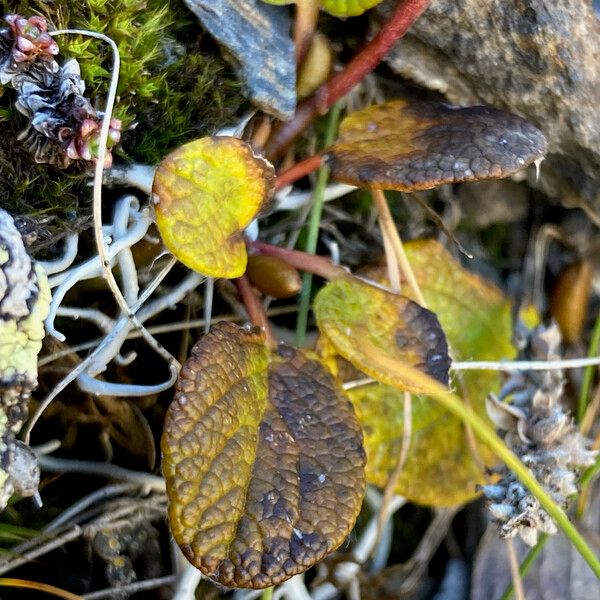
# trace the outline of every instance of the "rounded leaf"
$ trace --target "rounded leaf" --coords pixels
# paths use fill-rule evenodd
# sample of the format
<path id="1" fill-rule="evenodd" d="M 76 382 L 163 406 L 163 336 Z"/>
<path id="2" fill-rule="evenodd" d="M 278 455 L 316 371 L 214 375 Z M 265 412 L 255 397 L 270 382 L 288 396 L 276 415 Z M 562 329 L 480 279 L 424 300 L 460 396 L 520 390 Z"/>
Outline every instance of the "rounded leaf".
<path id="1" fill-rule="evenodd" d="M 357 16 L 362 14 L 367 10 L 379 4 L 383 0 L 321 0 L 322 9 L 335 16 L 342 17 Z"/>
<path id="2" fill-rule="evenodd" d="M 313 353 L 282 345 L 273 353 L 265 346 L 263 333 L 257 329 L 248 331 L 230 323 L 220 323 L 198 342 L 181 371 L 175 398 L 168 411 L 162 440 L 163 466 L 170 501 L 169 515 L 172 532 L 186 557 L 209 578 L 227 586 L 258 588 L 272 586 L 302 572 L 337 548 L 348 535 L 360 510 L 365 484 L 362 433 L 350 402 Z"/>
<path id="3" fill-rule="evenodd" d="M 436 313 L 445 332 L 454 357 L 458 360 L 497 360 L 514 358 L 516 352 L 512 342 L 511 304 L 498 288 L 474 274 L 467 271 L 435 240 L 426 240 L 406 243 L 406 252 L 428 306 Z M 416 503 L 432 506 L 448 506 L 471 500 L 477 493 L 476 485 L 485 483 L 461 421 L 427 396 L 412 396 L 412 434 L 409 455 L 394 491 Z M 382 383 L 375 383 L 348 391 L 364 430 L 367 455 L 367 481 L 381 487 L 385 485 L 401 451 L 403 426 L 403 393 L 396 388 Z M 464 371 L 459 378 L 453 378 L 452 386 L 477 413 L 487 420 L 485 400 L 489 392 L 497 391 L 501 382 L 501 374 L 493 371 Z M 486 463 L 493 464 L 496 460 L 485 446 L 477 445 L 477 453 Z M 385 281 L 385 269 L 369 270 L 369 276 L 379 281 Z"/>
<path id="4" fill-rule="evenodd" d="M 249 145 L 234 137 L 208 137 L 195 140 L 182 146 L 167 156 L 160 164 L 154 177 L 153 190 L 157 225 L 165 246 L 185 265 L 207 276 L 233 278 L 241 276 L 245 271 L 247 260 L 243 231 L 264 207 L 273 192 L 274 169 L 265 159 L 254 156 Z"/>
<path id="5" fill-rule="evenodd" d="M 364 109 L 351 114 L 341 123 L 338 141 L 326 151 L 333 179 L 358 186 L 405 191 L 429 189 L 442 184 L 506 177 L 524 168 L 544 155 L 548 145 L 543 134 L 529 122 L 511 113 L 486 106 L 456 107 L 440 103 L 397 100 Z"/>
<path id="6" fill-rule="evenodd" d="M 383 0 L 320 0 L 320 4 L 322 9 L 335 16 L 342 17 L 357 16 L 362 14 L 367 10 L 381 3 Z M 283 5 L 302 2 L 306 0 L 262 0 L 265 2 L 276 5 Z"/>
<path id="7" fill-rule="evenodd" d="M 407 298 L 352 276 L 343 276 L 333 280 L 320 290 L 314 301 L 314 309 L 319 330 L 331 343 L 341 356 L 372 377 L 411 392 L 426 392 L 407 377 L 398 374 L 398 370 L 390 371 L 384 363 L 392 362 L 400 367 L 407 365 L 422 371 L 444 384 L 448 385 L 448 373 L 450 362 L 445 335 L 435 314 Z"/>

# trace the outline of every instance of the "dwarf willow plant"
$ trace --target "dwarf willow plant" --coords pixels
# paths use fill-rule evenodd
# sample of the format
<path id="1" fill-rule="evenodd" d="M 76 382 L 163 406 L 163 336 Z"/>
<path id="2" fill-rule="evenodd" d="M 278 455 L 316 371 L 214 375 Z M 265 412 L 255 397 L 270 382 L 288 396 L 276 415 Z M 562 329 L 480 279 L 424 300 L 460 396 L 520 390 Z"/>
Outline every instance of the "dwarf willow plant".
<path id="1" fill-rule="evenodd" d="M 467 423 L 483 443 L 483 455 L 491 464 L 494 454 L 506 462 L 595 567 L 599 565 L 564 514 L 486 423 L 480 385 L 496 388 L 498 377 L 462 382 L 473 409 L 448 391 L 450 364 L 448 341 L 466 358 L 495 347 L 494 358 L 511 357 L 509 304 L 499 290 L 464 271 L 434 242 L 421 242 L 410 247 L 409 255 L 432 312 L 408 297 L 389 291 L 382 273 L 372 272 L 368 281 L 323 258 L 258 242 L 243 242 L 243 229 L 267 207 L 271 191 L 327 163 L 335 179 L 373 188 L 422 189 L 448 182 L 505 176 L 540 158 L 547 148 L 543 135 L 529 123 L 509 113 L 483 107 L 461 108 L 395 101 L 352 114 L 342 123 L 338 140 L 318 155 L 294 166 L 273 184 L 273 168 L 240 140 L 219 137 L 195 141 L 168 156 L 158 168 L 153 189 L 159 229 L 168 248 L 189 266 L 211 276 L 234 278 L 257 330 L 219 323 L 197 343 L 182 370 L 175 399 L 167 415 L 162 444 L 172 530 L 185 555 L 209 577 L 227 586 L 264 588 L 304 571 L 338 546 L 352 528 L 360 507 L 365 479 L 383 485 L 392 467 L 380 458 L 389 453 L 403 423 L 397 419 L 398 395 L 406 391 L 420 395 L 415 428 L 416 439 L 434 419 L 446 424 L 418 441 L 409 472 L 426 472 L 433 481 L 437 466 L 420 464 L 419 450 L 436 445 L 445 434 L 446 454 L 456 453 L 458 460 L 442 463 L 446 474 L 438 484 L 428 481 L 419 490 L 409 476 L 399 480 L 397 491 L 442 506 L 472 497 L 482 477 L 464 442 L 462 423 Z M 318 353 L 275 343 L 257 296 L 244 276 L 248 247 L 253 254 L 276 257 L 297 268 L 315 273 L 329 281 L 315 297 L 313 305 L 321 338 Z M 347 396 L 341 385 L 344 361 L 376 382 Z M 366 471 L 362 425 L 367 432 Z"/>

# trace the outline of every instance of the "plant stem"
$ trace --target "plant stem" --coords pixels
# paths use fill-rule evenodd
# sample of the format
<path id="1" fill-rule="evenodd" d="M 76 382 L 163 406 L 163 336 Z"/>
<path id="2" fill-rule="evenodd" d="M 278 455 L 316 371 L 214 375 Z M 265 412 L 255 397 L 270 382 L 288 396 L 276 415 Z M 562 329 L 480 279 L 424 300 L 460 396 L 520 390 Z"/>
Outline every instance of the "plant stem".
<path id="1" fill-rule="evenodd" d="M 551 536 L 544 533 L 540 535 L 540 536 L 536 545 L 532 548 L 531 548 L 519 567 L 519 574 L 521 578 L 524 578 L 532 565 L 540 554 L 545 544 Z M 501 600 L 510 600 L 514 592 L 513 583 L 510 583 L 507 587 L 500 599 Z"/>
<path id="2" fill-rule="evenodd" d="M 589 397 L 590 389 L 592 381 L 596 368 L 591 365 L 584 370 L 582 381 L 580 394 L 578 399 L 577 410 L 577 422 L 581 423 L 585 413 Z M 592 358 L 598 355 L 600 344 L 600 313 L 599 311 L 593 330 L 588 351 L 588 357 Z"/>
<path id="3" fill-rule="evenodd" d="M 274 587 L 270 587 L 263 590 L 261 596 L 261 600 L 272 600 L 273 597 Z"/>
<path id="4" fill-rule="evenodd" d="M 296 163 L 292 166 L 278 175 L 275 182 L 275 191 L 279 190 L 316 170 L 323 164 L 323 160 L 321 154 L 316 154 Z"/>
<path id="5" fill-rule="evenodd" d="M 377 530 L 375 548 L 379 545 L 384 526 L 389 516 L 389 510 L 390 504 L 395 494 L 395 489 L 407 461 L 410 448 L 412 433 L 412 396 L 410 392 L 403 392 L 403 432 L 401 450 L 396 464 L 389 476 L 385 486 L 377 523 Z"/>
<path id="6" fill-rule="evenodd" d="M 314 255 L 304 252 L 280 247 L 256 240 L 258 241 L 248 242 L 250 246 L 261 254 L 272 256 L 276 256 L 282 259 L 290 265 L 301 270 L 309 272 L 328 280 L 331 280 L 339 276 L 348 274 L 350 272 L 346 268 L 335 264 L 330 260 L 321 256 Z"/>
<path id="7" fill-rule="evenodd" d="M 318 0 L 298 0 L 296 4 L 293 36 L 295 45 L 296 55 L 296 62 L 299 67 L 302 63 L 309 49 L 317 25 L 320 7 Z"/>
<path id="8" fill-rule="evenodd" d="M 324 199 L 324 194 L 329 176 L 329 168 L 323 164 L 318 173 L 316 185 L 314 191 L 309 221 L 308 233 L 304 249 L 307 253 L 315 254 L 317 247 L 318 237 Z M 302 278 L 302 287 L 299 299 L 299 308 L 296 325 L 296 344 L 300 346 L 304 345 L 305 341 L 312 286 L 312 274 L 305 272 Z M 340 101 L 332 107 L 329 116 L 324 141 L 326 147 L 332 143 L 336 135 L 342 107 Z"/>
<path id="9" fill-rule="evenodd" d="M 83 600 L 82 596 L 74 594 L 51 585 L 27 580 L 10 578 L 0 578 L 0 586 L 21 588 L 37 590 L 39 592 L 43 592 L 68 600 Z"/>
<path id="10" fill-rule="evenodd" d="M 587 486 L 595 477 L 600 471 L 600 454 L 596 460 L 595 464 L 589 467 L 583 474 L 579 482 L 581 487 Z"/>
<path id="11" fill-rule="evenodd" d="M 477 437 L 492 450 L 501 461 L 509 468 L 540 503 L 588 564 L 596 576 L 600 578 L 600 561 L 565 513 L 553 500 L 549 494 L 536 479 L 531 472 L 521 461 L 505 444 L 486 421 L 465 405 L 459 397 L 416 369 L 402 365 L 402 379 L 411 380 L 419 387 L 427 389 L 426 393 L 471 428 Z M 395 362 L 379 356 L 380 364 L 384 365 L 392 372 L 396 373 L 401 369 Z"/>
<path id="12" fill-rule="evenodd" d="M 248 313 L 249 318 L 252 324 L 263 329 L 265 333 L 267 346 L 274 347 L 276 343 L 274 339 L 269 321 L 263 306 L 253 289 L 246 274 L 234 280 L 244 305 Z"/>
<path id="13" fill-rule="evenodd" d="M 326 112 L 335 102 L 347 93 L 369 73 L 375 68 L 399 38 L 403 36 L 412 24 L 428 6 L 430 0 L 404 0 L 399 2 L 391 17 L 374 38 L 359 51 L 343 70 L 320 87 L 308 98 L 299 105 L 295 115 L 292 119 L 279 125 L 274 131 L 265 149 L 266 156 L 272 161 L 280 157 L 287 146 L 301 134 L 315 117 Z"/>
<path id="14" fill-rule="evenodd" d="M 402 274 L 406 280 L 414 295 L 416 300 L 421 306 L 426 307 L 426 303 L 407 257 L 399 234 L 390 211 L 383 191 L 379 189 L 372 189 L 371 191 L 376 208 L 378 212 L 381 227 L 385 232 L 393 248 Z"/>
<path id="15" fill-rule="evenodd" d="M 522 579 L 520 572 L 519 564 L 514 545 L 514 542 L 512 538 L 507 538 L 505 542 L 511 574 L 512 583 L 516 600 L 525 600 L 525 596 Z"/>

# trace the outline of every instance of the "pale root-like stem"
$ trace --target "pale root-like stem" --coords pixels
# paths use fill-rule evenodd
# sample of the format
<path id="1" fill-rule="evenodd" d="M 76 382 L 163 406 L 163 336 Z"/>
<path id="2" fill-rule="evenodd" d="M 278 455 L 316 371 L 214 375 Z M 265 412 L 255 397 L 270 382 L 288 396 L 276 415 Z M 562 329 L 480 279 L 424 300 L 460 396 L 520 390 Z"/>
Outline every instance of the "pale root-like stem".
<path id="1" fill-rule="evenodd" d="M 190 564 L 186 564 L 182 571 L 178 576 L 175 591 L 172 597 L 172 600 L 194 600 L 196 590 L 202 578 L 201 572 L 197 568 Z"/>
<path id="2" fill-rule="evenodd" d="M 517 600 L 526 600 L 522 580 L 519 569 L 519 562 L 516 553 L 512 537 L 505 540 L 506 550 L 510 569 L 515 598 Z"/>
<path id="3" fill-rule="evenodd" d="M 378 189 L 372 189 L 371 191 L 375 206 L 379 216 L 380 223 L 384 237 L 388 238 L 393 248 L 401 272 L 408 284 L 416 300 L 421 306 L 426 307 L 426 303 L 415 276 L 407 257 L 399 234 L 390 211 L 383 191 Z"/>
<path id="4" fill-rule="evenodd" d="M 537 370 L 574 369 L 590 366 L 600 365 L 600 357 L 594 357 L 590 358 L 583 358 L 552 360 L 545 361 L 541 360 L 525 361 L 456 361 L 452 363 L 451 369 L 456 370 L 486 370 L 512 372 L 516 371 Z"/>
<path id="5" fill-rule="evenodd" d="M 311 203 L 314 195 L 312 190 L 310 191 L 284 193 L 283 190 L 275 195 L 276 210 L 295 211 Z M 326 202 L 340 198 L 356 190 L 356 187 L 345 184 L 331 184 L 325 187 L 322 201 Z"/>
<path id="6" fill-rule="evenodd" d="M 181 321 L 146 327 L 149 332 L 155 335 L 196 328 L 204 328 L 219 320 L 234 322 L 238 322 L 244 319 L 237 315 L 225 315 L 212 318 L 210 322 L 206 321 L 205 318 Z M 38 364 L 40 367 L 49 364 L 74 352 L 79 352 L 95 348 L 102 342 L 102 338 L 97 338 L 90 341 L 81 343 L 53 353 L 40 359 Z M 271 308 L 267 312 L 267 316 L 276 316 L 296 313 L 298 309 L 296 305 Z M 136 331 L 130 331 L 125 338 L 129 340 L 141 337 L 140 333 Z"/>
<path id="7" fill-rule="evenodd" d="M 110 334 L 106 336 L 94 350 L 59 382 L 38 406 L 24 429 L 23 438 L 28 445 L 32 429 L 52 400 L 81 374 L 85 372 L 92 375 L 102 372 L 106 364 L 119 353 L 122 344 L 121 336 L 126 336 L 132 325 L 131 320 L 127 314 L 118 320 Z M 146 288 L 131 311 L 135 313 L 146 301 L 174 265 L 176 259 L 172 259 Z"/>
<path id="8" fill-rule="evenodd" d="M 58 458 L 45 455 L 38 455 L 38 461 L 41 469 L 45 471 L 54 472 L 66 472 L 88 474 L 102 476 L 111 479 L 134 483 L 149 491 L 161 492 L 165 492 L 165 480 L 161 477 L 152 474 L 126 469 L 110 463 Z"/>
<path id="9" fill-rule="evenodd" d="M 113 56 L 112 72 L 100 132 L 98 144 L 98 155 L 95 165 L 93 184 L 93 207 L 94 234 L 96 247 L 101 263 L 103 274 L 117 304 L 123 313 L 130 318 L 145 340 L 172 368 L 178 368 L 179 364 L 174 357 L 151 336 L 135 316 L 119 287 L 111 268 L 111 264 L 107 257 L 107 253 L 102 226 L 102 192 L 103 174 L 111 119 L 117 92 L 120 66 L 120 57 L 118 48 L 114 40 L 103 34 L 86 30 L 72 29 L 52 31 L 51 35 L 73 34 L 96 38 L 106 43 L 110 46 Z"/>
<path id="10" fill-rule="evenodd" d="M 128 314 L 129 308 L 112 272 L 110 262 L 108 258 L 102 228 L 102 182 L 110 124 L 116 96 L 120 69 L 120 57 L 117 45 L 110 37 L 100 33 L 86 30 L 72 29 L 64 29 L 51 32 L 53 36 L 66 34 L 81 35 L 101 40 L 110 46 L 113 56 L 112 72 L 101 127 L 98 145 L 98 156 L 95 164 L 93 190 L 93 207 L 94 233 L 97 250 L 102 265 L 104 276 L 115 299 L 124 314 Z"/>
<path id="11" fill-rule="evenodd" d="M 118 589 L 119 593 L 124 593 L 131 594 L 174 584 L 177 579 L 176 575 L 165 576 L 136 582 L 121 586 Z M 115 588 L 113 587 L 88 593 L 81 596 L 85 600 L 100 600 L 106 598 L 113 598 L 115 595 Z"/>
<path id="12" fill-rule="evenodd" d="M 39 261 L 38 263 L 44 270 L 48 276 L 64 271 L 73 263 L 77 255 L 79 236 L 77 233 L 71 233 L 66 236 L 63 255 L 57 259 L 49 261 Z"/>
<path id="13" fill-rule="evenodd" d="M 412 395 L 408 392 L 403 392 L 403 431 L 400 455 L 396 464 L 389 476 L 385 487 L 381 506 L 377 523 L 377 541 L 375 547 L 379 544 L 385 523 L 387 522 L 390 503 L 395 495 L 395 489 L 406 463 L 409 454 L 412 432 Z"/>

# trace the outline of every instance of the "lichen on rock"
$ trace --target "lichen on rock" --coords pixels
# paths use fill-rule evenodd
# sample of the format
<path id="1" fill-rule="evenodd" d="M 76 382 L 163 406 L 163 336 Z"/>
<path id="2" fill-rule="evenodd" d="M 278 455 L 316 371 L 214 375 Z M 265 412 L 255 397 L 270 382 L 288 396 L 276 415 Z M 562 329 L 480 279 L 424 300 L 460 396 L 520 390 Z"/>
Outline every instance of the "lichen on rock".
<path id="1" fill-rule="evenodd" d="M 44 332 L 44 320 L 47 314 L 50 300 L 50 292 L 46 276 L 42 268 L 31 260 L 11 216 L 0 208 L 0 511 L 16 491 L 24 497 L 36 494 L 39 472 L 33 452 L 24 444 L 14 438 L 27 418 L 27 405 L 31 392 L 37 385 L 37 356 L 41 348 Z"/>

